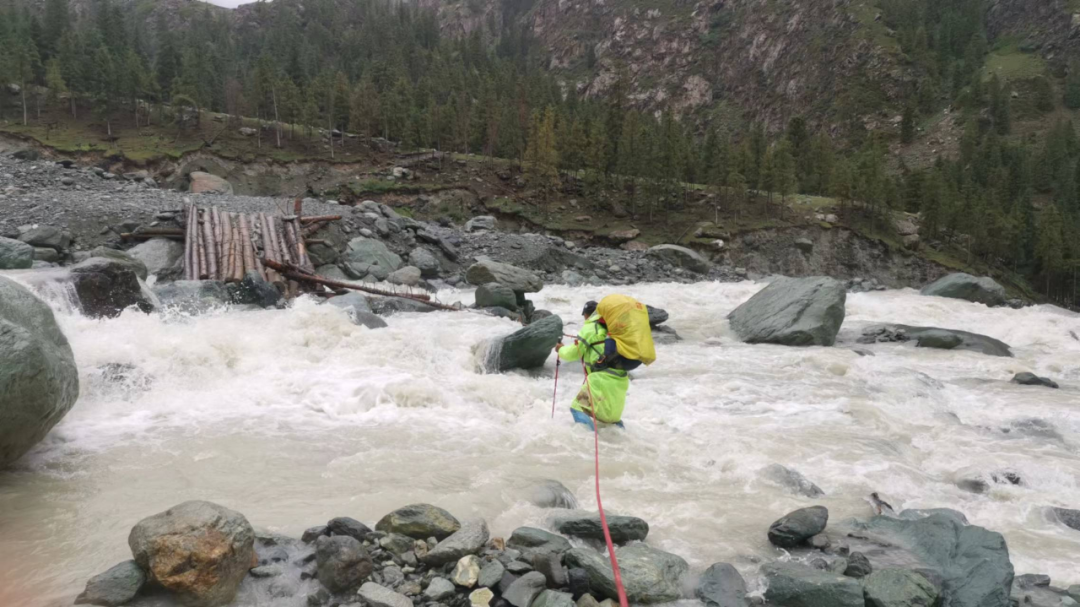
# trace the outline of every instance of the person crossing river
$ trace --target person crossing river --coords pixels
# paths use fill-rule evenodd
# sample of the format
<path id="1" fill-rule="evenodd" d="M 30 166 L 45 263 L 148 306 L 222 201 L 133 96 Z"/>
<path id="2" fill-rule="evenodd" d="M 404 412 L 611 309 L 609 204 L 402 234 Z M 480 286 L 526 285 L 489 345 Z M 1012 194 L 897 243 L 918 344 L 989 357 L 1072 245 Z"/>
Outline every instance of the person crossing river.
<path id="1" fill-rule="evenodd" d="M 598 302 L 588 301 L 582 311 L 585 322 L 573 344 L 565 345 L 560 341 L 555 348 L 555 353 L 561 360 L 569 362 L 583 359 L 588 372 L 586 383 L 582 385 L 571 406 L 571 411 L 574 421 L 594 429 L 592 418 L 592 408 L 595 403 L 595 417 L 602 427 L 606 425 L 615 425 L 621 428 L 625 427 L 621 420 L 629 383 L 627 371 L 613 368 L 604 368 L 599 364 L 604 358 L 605 342 L 608 338 L 608 330 L 597 310 Z"/>

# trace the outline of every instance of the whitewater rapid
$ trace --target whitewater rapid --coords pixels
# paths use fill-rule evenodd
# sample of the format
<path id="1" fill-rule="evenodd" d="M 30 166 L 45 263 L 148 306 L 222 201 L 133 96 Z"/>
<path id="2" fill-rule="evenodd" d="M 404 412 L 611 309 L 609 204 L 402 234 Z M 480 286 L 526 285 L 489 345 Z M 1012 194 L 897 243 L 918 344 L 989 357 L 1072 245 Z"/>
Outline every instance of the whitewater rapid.
<path id="1" fill-rule="evenodd" d="M 339 309 L 303 299 L 289 310 L 226 312 L 194 317 L 127 312 L 115 320 L 92 320 L 66 312 L 57 314 L 81 369 L 82 394 L 77 404 L 45 441 L 0 478 L 0 605 L 69 605 L 89 577 L 130 556 L 126 534 L 137 520 L 188 499 L 207 499 L 242 512 L 255 526 L 295 535 L 334 516 L 349 515 L 370 524 L 395 507 L 420 501 L 440 505 L 459 517 L 484 516 L 496 535 L 506 536 L 518 525 L 543 523 L 545 512 L 525 502 L 523 490 L 538 479 L 555 478 L 571 488 L 585 507 L 595 508 L 591 433 L 571 423 L 567 406 L 581 380 L 581 369 L 562 365 L 557 417 L 550 419 L 554 362 L 536 374 L 478 374 L 475 345 L 518 328 L 511 321 L 466 313 L 403 314 L 389 318 L 389 328 L 374 331 L 352 325 Z M 725 315 L 764 285 L 748 283 L 648 284 L 619 289 L 666 311 L 685 342 L 658 348 L 658 361 L 632 381 L 625 418 L 628 430 L 601 435 L 603 498 L 607 510 L 643 517 L 651 526 L 649 543 L 685 557 L 696 571 L 723 560 L 752 576 L 760 558 L 776 556 L 764 535 L 769 524 L 791 509 L 815 503 L 827 505 L 833 521 L 870 514 L 863 497 L 875 490 L 898 508 L 951 507 L 1006 537 L 1017 573 L 1049 573 L 1057 586 L 1079 583 L 1080 533 L 1045 519 L 1044 506 L 1080 507 L 1080 340 L 1080 316 L 1048 305 L 1014 310 L 922 296 L 910 290 L 849 295 L 841 342 L 831 349 L 741 345 L 731 334 Z M 921 350 L 897 344 L 855 345 L 859 328 L 877 322 L 931 325 L 983 333 L 1010 343 L 1016 358 L 997 358 L 974 353 Z M 549 286 L 533 297 L 537 307 L 556 311 L 576 332 L 581 304 L 612 291 L 606 288 Z M 797 469 L 827 492 L 817 500 L 793 496 L 761 479 L 760 469 L 775 462 Z M 1021 476 L 1023 485 L 994 485 L 982 496 L 960 490 L 956 480 L 1006 469 Z M 1012 375 L 1023 370 L 1051 377 L 1062 383 L 1061 391 L 1009 384 Z M 1054 431 L 1025 432 L 1023 419 L 1049 422 Z M 441 300 L 471 302 L 470 292 L 444 291 Z"/>

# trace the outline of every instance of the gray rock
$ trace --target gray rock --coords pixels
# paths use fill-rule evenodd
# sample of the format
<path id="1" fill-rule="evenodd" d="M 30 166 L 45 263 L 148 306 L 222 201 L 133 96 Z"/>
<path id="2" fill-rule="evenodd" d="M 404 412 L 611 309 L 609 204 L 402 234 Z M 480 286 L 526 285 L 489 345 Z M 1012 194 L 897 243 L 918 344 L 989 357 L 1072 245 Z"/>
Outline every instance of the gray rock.
<path id="1" fill-rule="evenodd" d="M 366 582 L 359 588 L 358 595 L 363 601 L 366 607 L 413 607 L 412 601 L 406 596 L 393 591 L 393 590 L 372 582 Z"/>
<path id="2" fill-rule="evenodd" d="M 402 555 L 413 550 L 416 544 L 416 540 L 408 536 L 396 533 L 390 533 L 378 540 L 378 544 L 392 554 L 397 555 Z"/>
<path id="3" fill-rule="evenodd" d="M 547 580 L 549 588 L 561 588 L 566 586 L 568 582 L 567 571 L 562 565 L 560 555 L 549 553 L 534 554 L 532 560 L 532 565 L 535 570 L 543 574 Z"/>
<path id="4" fill-rule="evenodd" d="M 90 251 L 90 258 L 102 258 L 109 259 L 119 264 L 130 268 L 141 280 L 145 280 L 148 276 L 148 269 L 143 262 L 135 258 L 126 252 L 113 249 L 107 247 L 99 246 Z"/>
<path id="5" fill-rule="evenodd" d="M 0 270 L 27 269 L 31 268 L 35 257 L 34 252 L 34 248 L 30 245 L 18 240 L 8 238 L 0 237 Z"/>
<path id="6" fill-rule="evenodd" d="M 372 573 L 374 566 L 371 558 L 359 540 L 346 534 L 335 536 L 320 536 L 315 543 L 318 580 L 331 592 L 340 593 L 355 589 Z"/>
<path id="7" fill-rule="evenodd" d="M 1015 375 L 1011 382 L 1022 385 L 1035 386 L 1042 386 L 1055 389 L 1059 388 L 1058 384 L 1050 379 L 1037 376 L 1035 374 L 1028 372 L 1023 372 Z"/>
<path id="8" fill-rule="evenodd" d="M 351 280 L 340 268 L 335 265 L 325 265 L 319 266 L 315 269 L 316 274 L 325 278 L 345 282 L 350 282 Z"/>
<path id="9" fill-rule="evenodd" d="M 282 294 L 277 288 L 266 280 L 257 271 L 248 271 L 240 282 L 229 285 L 231 289 L 231 299 L 233 303 L 241 305 L 253 305 L 264 308 L 275 308 L 282 299 Z"/>
<path id="10" fill-rule="evenodd" d="M 588 572 L 584 569 L 578 567 L 568 569 L 569 588 L 574 596 L 582 599 L 586 596 L 590 589 L 590 585 Z"/>
<path id="11" fill-rule="evenodd" d="M 615 550 L 628 600 L 638 603 L 660 603 L 673 601 L 681 598 L 684 578 L 688 572 L 688 565 L 681 557 L 661 551 L 643 544 L 633 544 Z M 618 595 L 610 562 L 596 551 L 584 548 L 576 548 L 567 552 L 565 559 L 568 566 L 582 568 L 588 571 L 591 588 L 608 598 L 617 599 Z"/>
<path id="12" fill-rule="evenodd" d="M 189 191 L 194 194 L 199 193 L 211 194 L 232 195 L 234 191 L 232 184 L 223 178 L 206 172 L 198 171 L 189 173 Z"/>
<path id="13" fill-rule="evenodd" d="M 942 329 L 929 329 L 922 332 L 917 339 L 917 347 L 923 347 L 939 349 L 951 349 L 955 348 L 963 343 L 963 339 L 958 335 L 953 332 Z"/>
<path id="14" fill-rule="evenodd" d="M 530 324 L 509 335 L 496 339 L 489 343 L 484 358 L 484 368 L 490 372 L 502 372 L 514 369 L 530 369 L 542 367 L 551 354 L 554 347 L 563 336 L 563 324 L 560 316 L 552 315 Z"/>
<path id="15" fill-rule="evenodd" d="M 716 563 L 708 568 L 702 575 L 696 589 L 696 596 L 702 600 L 706 607 L 748 607 L 747 590 L 745 580 L 732 565 L 725 563 Z"/>
<path id="16" fill-rule="evenodd" d="M 343 269 L 351 278 L 360 279 L 370 274 L 374 275 L 378 280 L 386 280 L 390 274 L 402 266 L 402 261 L 400 257 L 388 249 L 384 243 L 371 238 L 360 237 L 350 240 L 342 259 Z"/>
<path id="17" fill-rule="evenodd" d="M 518 308 L 517 297 L 512 289 L 504 285 L 496 283 L 488 283 L 477 288 L 475 294 L 475 302 L 477 308 L 500 307 L 515 312 Z"/>
<path id="18" fill-rule="evenodd" d="M 70 268 L 66 275 L 61 275 L 60 280 L 66 280 L 73 286 L 83 314 L 92 318 L 118 316 L 124 310 L 130 307 L 135 307 L 144 312 L 151 312 L 155 307 L 153 300 L 143 288 L 136 273 L 127 264 L 111 259 L 93 257 Z"/>
<path id="19" fill-rule="evenodd" d="M 791 512 L 771 525 L 768 532 L 768 539 L 772 544 L 782 548 L 793 548 L 799 546 L 812 537 L 825 530 L 828 520 L 828 510 L 823 506 L 813 506 Z"/>
<path id="20" fill-rule="evenodd" d="M 462 528 L 460 522 L 448 512 L 440 508 L 426 504 L 413 504 L 401 508 L 384 516 L 375 526 L 378 531 L 399 533 L 417 539 L 423 539 L 434 537 L 439 540 L 445 539 Z"/>
<path id="21" fill-rule="evenodd" d="M 103 573 L 95 576 L 89 580 L 84 591 L 76 599 L 74 604 L 87 604 L 108 607 L 116 607 L 131 601 L 139 592 L 146 580 L 146 575 L 134 560 L 129 560 L 114 566 Z"/>
<path id="22" fill-rule="evenodd" d="M 239 587 L 254 561 L 254 530 L 243 515 L 213 503 L 202 501 L 189 501 L 142 520 L 131 531 L 128 540 L 134 559 L 152 581 L 165 588 L 187 605 L 210 607 L 227 604 L 234 598 Z"/>
<path id="23" fill-rule="evenodd" d="M 326 299 L 323 303 L 329 305 L 341 308 L 347 311 L 352 310 L 364 312 L 373 312 L 370 302 L 371 301 L 369 297 L 359 292 L 352 291 L 345 294 Z"/>
<path id="24" fill-rule="evenodd" d="M 824 277 L 796 278 L 781 277 L 775 280 L 733 311 L 728 317 L 732 328 L 742 340 L 748 343 L 768 343 L 793 346 L 819 345 L 832 346 L 845 316 L 846 291 L 841 283 L 833 279 Z"/>
<path id="25" fill-rule="evenodd" d="M 486 522 L 481 519 L 470 519 L 461 524 L 460 528 L 450 536 L 438 543 L 436 547 L 419 559 L 430 566 L 437 566 L 456 561 L 469 554 L 476 554 L 490 538 L 490 536 Z"/>
<path id="26" fill-rule="evenodd" d="M 649 322 L 650 326 L 654 328 L 664 323 L 669 319 L 669 315 L 667 311 L 659 308 L 652 307 L 647 305 L 646 307 L 648 314 Z"/>
<path id="27" fill-rule="evenodd" d="M 315 527 L 309 528 L 302 533 L 302 542 L 307 543 L 312 543 L 318 539 L 318 537 L 329 535 L 329 529 L 325 526 L 319 526 Z"/>
<path id="28" fill-rule="evenodd" d="M 1080 531 L 1080 510 L 1070 509 L 1058 507 L 1052 507 L 1049 512 L 1053 518 L 1062 524 L 1072 529 Z"/>
<path id="29" fill-rule="evenodd" d="M 556 590 L 546 589 L 541 592 L 532 602 L 531 607 L 575 607 L 575 603 L 571 594 L 560 592 Z"/>
<path id="30" fill-rule="evenodd" d="M 477 584 L 482 587 L 496 587 L 506 571 L 504 565 L 497 560 L 493 560 L 484 564 L 479 574 Z"/>
<path id="31" fill-rule="evenodd" d="M 1009 607 L 1011 587 L 1014 575 L 1004 538 L 999 534 L 977 526 L 965 525 L 952 516 L 942 512 L 922 518 L 907 520 L 884 516 L 873 517 L 870 521 L 849 523 L 850 528 L 845 530 L 854 549 L 857 541 L 866 542 L 867 555 L 880 561 L 885 566 L 876 565 L 876 569 L 900 566 L 918 571 L 933 582 L 940 580 L 941 603 L 953 607 Z"/>
<path id="32" fill-rule="evenodd" d="M 164 272 L 178 268 L 184 253 L 184 247 L 180 242 L 163 238 L 154 238 L 139 244 L 127 251 L 130 256 L 143 264 L 149 275 L 158 275 Z"/>
<path id="33" fill-rule="evenodd" d="M 435 278 L 439 276 L 441 269 L 441 264 L 433 253 L 422 247 L 418 247 L 409 253 L 408 260 L 411 265 L 420 269 L 422 277 L 427 278 Z"/>
<path id="34" fill-rule="evenodd" d="M 432 579 L 423 594 L 424 598 L 431 601 L 441 601 L 453 597 L 456 592 L 454 584 L 442 577 L 437 577 Z"/>
<path id="35" fill-rule="evenodd" d="M 480 588 L 470 593 L 468 598 L 470 607 L 489 607 L 489 606 L 494 598 L 494 594 L 489 588 Z"/>
<path id="36" fill-rule="evenodd" d="M 515 575 L 522 575 L 533 571 L 534 569 L 530 563 L 518 560 L 512 560 L 505 564 L 508 572 Z"/>
<path id="37" fill-rule="evenodd" d="M 916 520 L 935 515 L 941 515 L 954 520 L 962 525 L 968 525 L 969 521 L 963 513 L 953 509 L 943 508 L 930 508 L 926 509 L 908 509 L 902 510 L 897 517 L 906 520 Z"/>
<path id="38" fill-rule="evenodd" d="M 395 588 L 405 581 L 405 575 L 401 568 L 392 565 L 384 568 L 380 572 L 383 579 L 383 583 L 391 588 Z"/>
<path id="39" fill-rule="evenodd" d="M 515 549 L 531 561 L 533 555 L 540 553 L 548 553 L 563 554 L 571 549 L 571 544 L 566 538 L 540 529 L 525 527 L 520 527 L 513 531 L 506 543 L 507 548 Z"/>
<path id="40" fill-rule="evenodd" d="M 32 247 L 34 260 L 47 263 L 59 263 L 61 259 L 60 253 L 59 253 L 54 249 L 46 247 Z"/>
<path id="41" fill-rule="evenodd" d="M 806 238 L 795 239 L 794 243 L 795 247 L 806 253 L 812 252 L 814 245 L 813 241 Z"/>
<path id="42" fill-rule="evenodd" d="M 259 578 L 266 578 L 280 576 L 284 571 L 280 565 L 261 565 L 263 566 L 256 567 L 250 570 L 249 574 L 254 577 Z"/>
<path id="43" fill-rule="evenodd" d="M 599 513 L 575 512 L 558 512 L 553 521 L 553 526 L 560 533 L 571 536 L 604 541 L 605 537 Z M 648 535 L 649 529 L 648 523 L 642 519 L 636 517 L 607 514 L 606 518 L 613 543 L 621 544 L 633 541 L 644 541 Z"/>
<path id="44" fill-rule="evenodd" d="M 514 607 L 530 607 L 533 601 L 546 588 L 546 579 L 543 574 L 536 572 L 530 572 L 515 580 L 502 594 L 502 598 Z"/>
<path id="45" fill-rule="evenodd" d="M 19 240 L 34 247 L 50 248 L 58 252 L 62 252 L 69 248 L 71 241 L 71 236 L 62 229 L 52 226 L 43 225 L 29 230 L 20 235 Z"/>
<path id="46" fill-rule="evenodd" d="M 919 292 L 923 295 L 944 297 L 960 299 L 992 306 L 1004 305 L 1007 299 L 1006 290 L 990 277 L 977 277 L 964 273 L 954 273 L 946 276 L 926 286 Z"/>
<path id="47" fill-rule="evenodd" d="M 367 526 L 353 518 L 347 517 L 336 517 L 328 522 L 326 528 L 330 535 L 337 536 L 348 536 L 363 542 L 372 531 Z"/>
<path id="48" fill-rule="evenodd" d="M 400 285 L 413 287 L 419 284 L 422 274 L 419 268 L 411 266 L 405 266 L 390 273 L 387 279 L 389 283 Z"/>
<path id="49" fill-rule="evenodd" d="M 867 607 L 933 607 L 938 597 L 938 589 L 922 575 L 914 571 L 893 568 L 877 571 L 866 577 L 863 581 L 864 594 Z"/>
<path id="50" fill-rule="evenodd" d="M 823 491 L 816 485 L 796 470 L 791 469 L 779 464 L 774 463 L 762 469 L 761 473 L 763 478 L 780 486 L 790 493 L 810 498 L 815 498 L 824 495 Z"/>
<path id="51" fill-rule="evenodd" d="M 861 584 L 852 578 L 810 568 L 801 564 L 776 562 L 765 565 L 761 570 L 769 585 L 764 595 L 768 604 L 778 607 L 864 607 L 864 599 Z"/>
<path id="52" fill-rule="evenodd" d="M 186 314 L 197 315 L 228 307 L 231 301 L 231 296 L 224 282 L 218 281 L 188 281 L 184 280 L 154 286 L 153 293 L 158 299 L 162 308 L 169 309 Z"/>
<path id="53" fill-rule="evenodd" d="M 334 247 L 323 244 L 316 243 L 308 246 L 306 251 L 313 265 L 317 267 L 333 264 L 338 260 L 340 256 L 338 252 Z"/>
<path id="54" fill-rule="evenodd" d="M 427 313 L 436 311 L 436 308 L 428 305 L 421 301 L 409 298 L 399 297 L 375 297 L 370 300 L 373 311 L 377 314 L 383 316 L 389 316 L 398 313 Z"/>
<path id="55" fill-rule="evenodd" d="M 496 219 L 492 216 L 476 216 L 465 223 L 465 230 L 468 232 L 472 232 L 482 230 L 494 230 L 496 225 Z"/>
<path id="56" fill-rule="evenodd" d="M 537 275 L 531 271 L 519 268 L 513 265 L 497 262 L 485 257 L 478 257 L 476 263 L 468 268 L 465 277 L 468 283 L 477 286 L 493 283 L 501 284 L 516 292 L 528 293 L 533 292 L 538 292 L 543 288 L 543 283 Z"/>
<path id="57" fill-rule="evenodd" d="M 1008 345 L 996 339 L 983 335 L 963 331 L 933 327 L 921 327 L 895 324 L 871 326 L 865 329 L 859 341 L 863 343 L 907 341 L 915 340 L 918 347 L 924 347 L 973 351 L 994 356 L 1012 357 L 1012 352 Z"/>
<path id="58" fill-rule="evenodd" d="M 688 248 L 676 245 L 665 244 L 652 247 L 647 251 L 647 255 L 660 259 L 676 267 L 682 267 L 697 273 L 707 273 L 712 265 L 706 259 L 696 252 Z"/>
<path id="59" fill-rule="evenodd" d="M 0 468 L 4 468 L 27 452 L 45 436 L 73 406 L 79 394 L 79 376 L 70 345 L 57 324 L 51 308 L 22 286 L 0 275 Z"/>
<path id="60" fill-rule="evenodd" d="M 541 482 L 529 488 L 527 492 L 528 500 L 531 504 L 540 508 L 556 508 L 575 509 L 579 506 L 576 498 L 571 491 L 558 481 L 549 479 Z M 534 319 L 538 320 L 535 314 Z"/>
<path id="61" fill-rule="evenodd" d="M 452 581 L 457 585 L 469 588 L 473 587 L 478 583 L 481 573 L 481 565 L 479 559 L 474 555 L 469 554 L 463 557 L 458 561 L 452 573 Z"/>
<path id="62" fill-rule="evenodd" d="M 1050 576 L 1042 574 L 1025 574 L 1014 577 L 1014 586 L 1017 586 L 1021 588 L 1042 587 L 1050 586 L 1051 582 Z"/>
<path id="63" fill-rule="evenodd" d="M 664 345 L 672 345 L 683 340 L 673 328 L 666 326 L 658 326 L 652 328 L 652 336 L 655 344 Z"/>

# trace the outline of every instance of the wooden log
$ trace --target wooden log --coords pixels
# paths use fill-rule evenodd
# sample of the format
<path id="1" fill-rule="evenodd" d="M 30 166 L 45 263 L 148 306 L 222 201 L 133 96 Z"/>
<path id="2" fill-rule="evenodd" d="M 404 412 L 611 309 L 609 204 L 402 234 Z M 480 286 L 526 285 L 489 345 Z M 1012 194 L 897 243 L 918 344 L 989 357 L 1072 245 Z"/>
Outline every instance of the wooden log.
<path id="1" fill-rule="evenodd" d="M 314 234 L 328 225 L 328 222 L 316 222 L 304 226 L 301 231 L 301 235 L 305 238 Z"/>
<path id="2" fill-rule="evenodd" d="M 246 274 L 246 272 L 255 269 L 255 257 L 248 222 L 247 214 L 240 214 L 239 218 L 241 236 L 240 245 L 244 262 L 244 270 L 241 274 Z"/>
<path id="3" fill-rule="evenodd" d="M 184 253 L 185 275 L 185 279 L 194 281 L 196 272 L 196 265 L 193 253 L 195 241 L 194 234 L 194 223 L 198 220 L 194 219 L 195 215 L 194 206 L 189 204 L 187 208 L 186 233 L 184 243 L 185 248 Z"/>
<path id="4" fill-rule="evenodd" d="M 175 240 L 183 242 L 187 241 L 187 235 L 186 230 L 180 230 L 178 234 L 155 234 L 133 233 L 121 233 L 120 236 L 123 240 L 147 240 L 157 238 L 161 238 L 171 240 Z"/>
<path id="5" fill-rule="evenodd" d="M 228 270 L 227 275 L 229 279 L 235 280 L 238 272 L 237 241 L 237 231 L 236 218 L 233 213 L 226 213 L 226 228 L 228 248 Z"/>
<path id="6" fill-rule="evenodd" d="M 204 239 L 202 235 L 202 231 L 199 226 L 198 211 L 196 211 L 196 224 L 194 229 L 195 235 L 195 252 L 198 261 L 197 268 L 198 266 L 197 278 L 201 280 L 207 278 L 207 261 L 204 252 Z"/>
<path id="7" fill-rule="evenodd" d="M 206 258 L 206 263 L 207 277 L 212 280 L 216 280 L 220 278 L 217 269 L 216 247 L 213 235 L 212 216 L 212 210 L 208 209 L 204 211 L 204 219 L 202 223 L 202 229 L 204 241 L 204 254 Z"/>
<path id="8" fill-rule="evenodd" d="M 293 257 L 292 252 L 284 236 L 276 217 L 270 215 L 271 234 L 275 241 L 275 245 L 279 254 L 279 260 L 285 263 L 294 264 L 295 260 Z"/>
<path id="9" fill-rule="evenodd" d="M 232 276 L 235 281 L 242 281 L 245 271 L 245 263 L 242 246 L 243 245 L 242 234 L 242 214 L 236 214 L 235 221 L 233 227 L 233 251 L 234 259 L 233 272 Z"/>
<path id="10" fill-rule="evenodd" d="M 303 199 L 299 196 L 295 198 L 294 205 L 294 213 L 298 219 L 302 214 Z"/>
<path id="11" fill-rule="evenodd" d="M 304 224 L 309 224 L 319 222 L 327 222 L 341 220 L 343 216 L 339 215 L 326 215 L 322 216 L 316 216 L 304 217 L 300 218 L 300 222 Z"/>
<path id="12" fill-rule="evenodd" d="M 161 236 L 161 237 L 176 236 L 187 237 L 187 229 L 173 228 L 143 228 L 131 233 L 125 233 L 124 236 L 149 238 Z"/>
<path id="13" fill-rule="evenodd" d="M 269 225 L 265 214 L 259 214 L 258 217 L 261 231 L 263 247 L 263 259 L 278 259 L 274 252 L 273 241 L 270 237 Z M 281 276 L 274 270 L 266 267 L 266 278 L 269 282 L 277 284 L 281 283 Z"/>
<path id="14" fill-rule="evenodd" d="M 327 278 L 303 271 L 292 264 L 283 264 L 264 258 L 264 263 L 268 268 L 272 268 L 291 280 L 298 281 L 304 281 L 322 285 L 332 288 L 355 290 L 381 296 L 394 297 L 416 300 L 436 308 L 446 310 L 459 310 L 457 308 L 436 302 L 432 302 L 430 296 L 426 294 L 407 292 L 400 292 L 370 287 L 363 284 L 339 281 Z"/>
<path id="15" fill-rule="evenodd" d="M 303 255 L 295 234 L 293 230 L 294 226 L 294 222 L 290 221 L 283 221 L 283 231 L 291 254 L 293 258 L 293 264 L 304 269 Z"/>
<path id="16" fill-rule="evenodd" d="M 222 224 L 222 217 L 223 213 L 216 206 L 213 210 L 213 215 L 215 231 L 214 232 L 216 243 L 216 250 L 219 266 L 219 273 L 224 275 L 225 271 L 223 267 L 225 254 L 224 236 L 224 232 Z"/>

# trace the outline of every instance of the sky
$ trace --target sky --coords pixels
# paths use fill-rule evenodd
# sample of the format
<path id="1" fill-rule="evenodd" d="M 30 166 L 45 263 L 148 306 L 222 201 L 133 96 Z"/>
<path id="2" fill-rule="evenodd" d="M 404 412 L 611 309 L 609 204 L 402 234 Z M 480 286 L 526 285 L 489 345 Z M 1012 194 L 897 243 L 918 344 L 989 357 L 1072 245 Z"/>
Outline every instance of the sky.
<path id="1" fill-rule="evenodd" d="M 231 8 L 235 8 L 241 4 L 251 3 L 254 0 L 203 0 L 213 4 L 224 7 Z"/>

